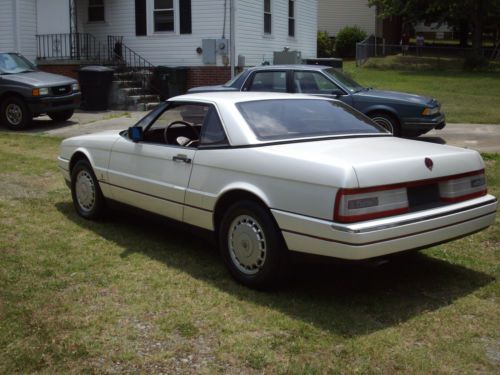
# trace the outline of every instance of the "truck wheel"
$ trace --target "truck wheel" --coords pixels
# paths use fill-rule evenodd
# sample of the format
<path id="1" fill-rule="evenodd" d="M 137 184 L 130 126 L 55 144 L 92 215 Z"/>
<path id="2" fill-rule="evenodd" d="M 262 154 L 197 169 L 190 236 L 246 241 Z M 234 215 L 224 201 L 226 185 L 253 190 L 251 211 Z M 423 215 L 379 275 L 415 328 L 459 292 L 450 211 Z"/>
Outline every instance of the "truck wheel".
<path id="1" fill-rule="evenodd" d="M 9 129 L 16 130 L 21 130 L 27 127 L 27 125 L 32 121 L 32 116 L 27 107 L 24 101 L 20 98 L 13 96 L 4 100 L 0 108 L 0 122 L 6 124 Z"/>
<path id="2" fill-rule="evenodd" d="M 248 287 L 256 289 L 267 289 L 276 285 L 276 283 L 282 281 L 285 273 L 288 252 L 280 231 L 267 209 L 252 201 L 242 201 L 232 205 L 223 216 L 219 232 L 219 240 L 221 255 L 232 276 L 239 282 Z"/>
<path id="3" fill-rule="evenodd" d="M 72 117 L 74 113 L 74 111 L 72 108 L 71 110 L 67 110 L 55 112 L 49 112 L 48 115 L 53 121 L 60 122 L 66 121 Z"/>

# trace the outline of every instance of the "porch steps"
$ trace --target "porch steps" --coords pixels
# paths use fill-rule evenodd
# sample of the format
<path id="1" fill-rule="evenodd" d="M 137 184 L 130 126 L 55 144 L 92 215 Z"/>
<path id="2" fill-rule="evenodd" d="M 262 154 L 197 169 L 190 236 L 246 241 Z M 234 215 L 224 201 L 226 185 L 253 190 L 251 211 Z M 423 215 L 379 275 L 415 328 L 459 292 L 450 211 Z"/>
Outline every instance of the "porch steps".
<path id="1" fill-rule="evenodd" d="M 111 106 L 113 109 L 126 110 L 149 110 L 159 104 L 160 98 L 151 86 L 150 82 L 151 72 L 131 69 L 121 66 L 115 70 L 112 88 Z"/>

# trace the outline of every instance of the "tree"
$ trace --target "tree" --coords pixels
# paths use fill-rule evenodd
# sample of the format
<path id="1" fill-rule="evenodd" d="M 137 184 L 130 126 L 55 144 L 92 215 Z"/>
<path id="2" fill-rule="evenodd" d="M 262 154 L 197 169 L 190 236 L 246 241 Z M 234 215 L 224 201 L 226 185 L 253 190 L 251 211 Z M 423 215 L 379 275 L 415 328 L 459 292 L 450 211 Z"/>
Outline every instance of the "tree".
<path id="1" fill-rule="evenodd" d="M 482 47 L 482 38 L 484 28 L 494 27 L 497 28 L 500 21 L 500 0 L 368 0 L 370 6 L 379 6 L 381 17 L 392 16 L 401 16 L 405 23 L 416 23 L 420 21 L 424 21 L 446 23 L 458 30 L 462 44 L 466 39 L 469 29 L 472 33 L 472 47 L 475 54 L 479 54 Z"/>

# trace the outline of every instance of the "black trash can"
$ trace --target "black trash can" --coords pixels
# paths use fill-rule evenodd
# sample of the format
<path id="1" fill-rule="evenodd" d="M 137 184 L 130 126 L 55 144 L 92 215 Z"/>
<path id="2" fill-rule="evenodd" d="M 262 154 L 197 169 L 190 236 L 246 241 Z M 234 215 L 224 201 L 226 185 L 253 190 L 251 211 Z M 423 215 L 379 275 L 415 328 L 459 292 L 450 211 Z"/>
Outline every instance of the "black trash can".
<path id="1" fill-rule="evenodd" d="M 78 70 L 80 87 L 81 87 L 82 97 L 82 101 L 81 108 L 88 110 L 104 110 L 108 109 L 108 102 L 109 94 L 113 78 L 114 70 L 104 66 L 87 66 Z"/>
<path id="2" fill-rule="evenodd" d="M 311 65 L 323 65 L 328 66 L 342 70 L 343 66 L 343 60 L 340 58 L 316 58 L 314 59 L 307 59 L 306 58 L 305 63 Z"/>
<path id="3" fill-rule="evenodd" d="M 187 90 L 187 79 L 188 67 L 179 67 L 157 66 L 154 71 L 152 82 L 153 86 L 160 95 L 162 101 L 174 96 L 185 94 Z"/>

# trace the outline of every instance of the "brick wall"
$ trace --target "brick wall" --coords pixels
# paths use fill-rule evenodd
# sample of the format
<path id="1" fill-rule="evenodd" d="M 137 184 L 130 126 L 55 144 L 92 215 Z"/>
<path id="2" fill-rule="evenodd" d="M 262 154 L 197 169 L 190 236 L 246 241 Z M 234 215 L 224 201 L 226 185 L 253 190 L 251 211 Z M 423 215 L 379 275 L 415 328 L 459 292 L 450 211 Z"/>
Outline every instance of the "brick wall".
<path id="1" fill-rule="evenodd" d="M 46 64 L 42 62 L 38 62 L 38 68 L 43 71 L 51 73 L 58 74 L 70 77 L 78 80 L 78 73 L 75 71 L 80 68 L 80 64 L 56 64 L 52 63 Z"/>
<path id="2" fill-rule="evenodd" d="M 215 85 L 222 84 L 228 81 L 231 77 L 230 68 L 228 67 L 193 67 L 189 69 L 187 76 L 187 89 L 198 86 Z"/>

